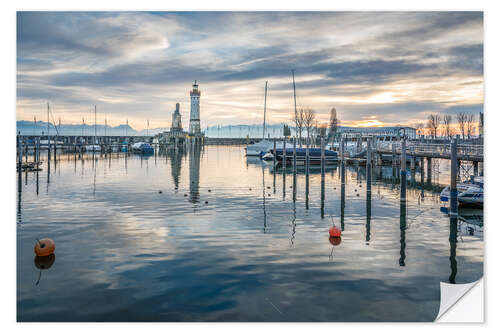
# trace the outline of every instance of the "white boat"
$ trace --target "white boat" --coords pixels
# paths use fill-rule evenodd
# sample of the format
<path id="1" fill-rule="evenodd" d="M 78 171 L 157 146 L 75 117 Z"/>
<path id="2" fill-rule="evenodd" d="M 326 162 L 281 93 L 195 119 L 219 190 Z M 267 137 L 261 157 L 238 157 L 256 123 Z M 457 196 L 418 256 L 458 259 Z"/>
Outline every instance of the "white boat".
<path id="1" fill-rule="evenodd" d="M 89 152 L 100 152 L 101 150 L 101 146 L 99 145 L 86 145 L 85 148 L 86 151 Z"/>
<path id="2" fill-rule="evenodd" d="M 482 206 L 483 206 L 483 201 L 484 195 L 483 188 L 478 186 L 470 186 L 467 190 L 458 194 L 458 201 L 461 205 Z"/>
<path id="3" fill-rule="evenodd" d="M 51 139 L 50 141 L 51 147 L 52 149 L 56 144 L 56 148 L 62 147 L 64 144 L 64 142 L 60 141 L 56 141 Z M 45 150 L 48 148 L 48 140 L 40 140 L 40 149 Z"/>
<path id="4" fill-rule="evenodd" d="M 273 142 L 264 139 L 256 143 L 248 145 L 246 148 L 246 156 L 257 156 L 261 157 L 271 149 L 273 148 Z"/>
<path id="5" fill-rule="evenodd" d="M 483 177 L 476 176 L 472 176 L 468 181 L 461 183 L 457 183 L 457 198 L 459 203 L 463 205 L 474 205 L 483 206 L 483 191 L 484 181 Z M 440 195 L 440 200 L 445 202 L 450 200 L 450 186 L 446 186 L 442 191 Z"/>

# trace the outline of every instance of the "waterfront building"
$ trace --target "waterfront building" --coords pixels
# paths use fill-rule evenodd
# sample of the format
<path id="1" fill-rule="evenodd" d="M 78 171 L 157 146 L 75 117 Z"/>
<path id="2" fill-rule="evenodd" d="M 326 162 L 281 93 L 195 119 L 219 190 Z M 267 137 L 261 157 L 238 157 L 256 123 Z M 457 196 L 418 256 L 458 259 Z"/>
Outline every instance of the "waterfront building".
<path id="1" fill-rule="evenodd" d="M 354 127 L 338 126 L 337 133 L 341 134 L 348 137 L 351 136 L 355 137 L 358 136 L 373 136 L 391 138 L 395 139 L 403 135 L 410 139 L 415 139 L 418 137 L 416 129 L 411 127 L 399 126 L 370 127 Z"/>

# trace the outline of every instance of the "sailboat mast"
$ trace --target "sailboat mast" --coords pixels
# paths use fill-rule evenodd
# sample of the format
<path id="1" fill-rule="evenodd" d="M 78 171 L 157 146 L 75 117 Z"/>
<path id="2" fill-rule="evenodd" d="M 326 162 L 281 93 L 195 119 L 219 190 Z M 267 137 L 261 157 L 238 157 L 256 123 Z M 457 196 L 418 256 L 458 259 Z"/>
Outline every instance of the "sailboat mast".
<path id="1" fill-rule="evenodd" d="M 94 136 L 94 144 L 96 144 L 96 106 L 95 104 L 94 109 L 95 122 L 94 129 L 95 127 Z"/>
<path id="2" fill-rule="evenodd" d="M 294 75 L 294 70 L 292 69 L 293 86 L 294 98 L 294 109 L 295 119 L 296 131 L 297 133 L 298 121 L 296 105 L 296 91 Z"/>
<path id="3" fill-rule="evenodd" d="M 266 115 L 267 97 L 267 89 L 268 81 L 266 81 L 265 84 L 265 95 L 264 112 L 263 130 L 263 141 L 265 138 L 266 120 Z"/>
<path id="4" fill-rule="evenodd" d="M 50 124 L 49 119 L 49 104 L 47 101 L 47 132 L 48 142 L 50 145 L 50 129 L 49 122 Z"/>

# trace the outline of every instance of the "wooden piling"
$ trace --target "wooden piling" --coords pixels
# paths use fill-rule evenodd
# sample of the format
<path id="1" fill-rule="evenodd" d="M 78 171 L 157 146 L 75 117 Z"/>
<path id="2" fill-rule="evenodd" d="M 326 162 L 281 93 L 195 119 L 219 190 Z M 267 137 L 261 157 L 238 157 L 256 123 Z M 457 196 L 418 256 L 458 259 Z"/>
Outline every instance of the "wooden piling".
<path id="1" fill-rule="evenodd" d="M 340 153 L 341 157 L 341 161 L 344 162 L 344 159 L 345 139 L 344 137 L 341 138 Z"/>
<path id="2" fill-rule="evenodd" d="M 286 193 L 286 162 L 287 164 L 286 157 L 287 157 L 286 150 L 286 137 L 283 137 L 283 178 L 282 182 L 283 186 L 283 199 L 285 199 Z"/>
<path id="3" fill-rule="evenodd" d="M 50 136 L 47 136 L 47 143 L 48 161 L 50 161 L 51 157 L 51 145 Z"/>
<path id="4" fill-rule="evenodd" d="M 420 165 L 421 186 L 423 191 L 424 185 L 425 174 L 424 169 L 424 160 L 422 157 Z"/>
<path id="5" fill-rule="evenodd" d="M 297 178 L 296 171 L 297 171 L 296 166 L 296 139 L 294 136 L 293 141 L 293 200 L 295 203 L 296 197 L 296 182 Z"/>
<path id="6" fill-rule="evenodd" d="M 320 141 L 321 147 L 321 175 L 323 179 L 325 175 L 325 151 L 324 142 L 324 138 L 325 137 L 321 136 L 321 143 Z"/>
<path id="7" fill-rule="evenodd" d="M 306 141 L 306 210 L 310 209 L 309 208 L 309 161 L 309 138 L 307 138 Z"/>
<path id="8" fill-rule="evenodd" d="M 432 159 L 431 157 L 427 157 L 427 183 L 430 184 L 431 184 L 432 180 Z"/>
<path id="9" fill-rule="evenodd" d="M 366 174 L 367 188 L 367 192 L 371 192 L 371 179 L 372 171 L 371 173 L 372 161 L 372 154 L 371 139 L 367 140 L 367 150 L 366 169 Z"/>
<path id="10" fill-rule="evenodd" d="M 343 161 L 341 163 L 341 226 L 343 232 L 344 230 L 344 220 L 345 200 L 345 165 Z"/>
<path id="11" fill-rule="evenodd" d="M 410 158 L 410 162 L 411 178 L 412 183 L 416 182 L 415 181 L 415 170 L 416 158 L 415 156 L 411 156 Z"/>
<path id="12" fill-rule="evenodd" d="M 17 139 L 18 157 L 18 170 L 21 174 L 22 168 L 22 140 L 20 136 L 18 135 Z"/>
<path id="13" fill-rule="evenodd" d="M 450 215 L 456 216 L 458 212 L 458 202 L 457 195 L 458 197 L 457 188 L 457 144 L 456 139 L 453 139 L 451 144 L 450 159 L 451 157 L 450 178 Z"/>
<path id="14" fill-rule="evenodd" d="M 309 175 L 310 158 L 309 153 L 309 147 L 310 141 L 309 143 L 309 138 L 307 138 L 306 143 L 306 174 Z"/>
<path id="15" fill-rule="evenodd" d="M 396 168 L 397 163 L 396 160 L 396 147 L 394 141 L 392 144 L 392 164 L 393 168 Z"/>
<path id="16" fill-rule="evenodd" d="M 403 137 L 401 143 L 401 166 L 400 181 L 401 185 L 400 194 L 400 198 L 401 202 L 406 202 L 406 190 L 407 182 L 406 161 L 406 139 L 407 138 Z"/>

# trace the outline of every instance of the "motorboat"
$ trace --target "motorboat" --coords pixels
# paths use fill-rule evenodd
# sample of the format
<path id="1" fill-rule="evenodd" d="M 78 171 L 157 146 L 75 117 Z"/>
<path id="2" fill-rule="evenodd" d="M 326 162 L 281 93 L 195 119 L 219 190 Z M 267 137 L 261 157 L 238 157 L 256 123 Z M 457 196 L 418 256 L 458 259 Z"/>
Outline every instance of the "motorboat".
<path id="1" fill-rule="evenodd" d="M 146 154 L 154 154 L 154 149 L 149 143 L 141 142 L 137 142 L 139 143 L 134 143 L 131 147 L 131 149 L 133 153 Z"/>
<path id="2" fill-rule="evenodd" d="M 460 205 L 475 206 L 483 206 L 484 193 L 482 187 L 470 186 L 467 190 L 458 194 L 457 198 Z"/>
<path id="3" fill-rule="evenodd" d="M 262 140 L 258 142 L 253 144 L 248 145 L 245 149 L 246 149 L 246 156 L 256 156 L 261 157 L 266 154 L 269 150 L 273 148 L 273 142 L 266 140 Z"/>
<path id="4" fill-rule="evenodd" d="M 484 190 L 483 192 L 484 181 L 483 177 L 477 176 L 473 176 L 465 182 L 457 184 L 457 195 L 458 203 L 462 205 L 482 206 L 483 204 Z M 440 201 L 446 202 L 450 200 L 450 186 L 446 186 L 442 191 L 440 195 Z"/>
<path id="5" fill-rule="evenodd" d="M 260 155 L 263 160 L 265 160 L 269 161 L 274 159 L 274 156 L 271 150 L 274 149 L 274 143 L 271 148 L 270 148 L 266 151 L 262 152 L 262 154 Z M 285 149 L 292 149 L 293 152 L 293 144 L 286 142 L 285 145 Z M 283 147 L 283 141 L 277 141 L 276 143 L 276 147 Z M 298 149 L 297 146 L 296 149 Z"/>

